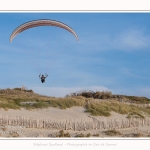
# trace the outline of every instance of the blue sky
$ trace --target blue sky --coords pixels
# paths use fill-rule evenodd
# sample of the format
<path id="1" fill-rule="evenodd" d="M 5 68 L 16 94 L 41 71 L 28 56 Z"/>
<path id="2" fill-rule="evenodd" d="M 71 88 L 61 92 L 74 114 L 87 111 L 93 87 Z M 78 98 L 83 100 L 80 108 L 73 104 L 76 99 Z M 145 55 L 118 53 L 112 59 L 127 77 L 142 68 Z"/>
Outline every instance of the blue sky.
<path id="1" fill-rule="evenodd" d="M 64 13 L 60 12 L 34 12 L 30 13 L 28 12 L 6 13 L 2 12 L 0 15 L 0 49 L 1 53 L 0 58 L 0 66 L 1 70 L 0 77 L 0 89 L 20 87 L 23 85 L 37 93 L 50 96 L 61 97 L 73 92 L 76 92 L 82 90 L 90 90 L 97 91 L 108 90 L 115 94 L 120 94 L 150 97 L 150 35 L 150 13 L 128 13 L 96 12 L 91 12 L 87 13 L 79 12 L 74 13 L 68 12 Z M 77 34 L 79 38 L 79 42 L 69 31 L 55 27 L 38 27 L 27 30 L 17 35 L 11 43 L 9 40 L 10 36 L 14 29 L 25 22 L 31 21 L 37 19 L 50 19 L 59 21 L 71 26 Z M 38 77 L 40 73 L 46 73 L 49 75 L 44 84 L 41 83 Z"/>

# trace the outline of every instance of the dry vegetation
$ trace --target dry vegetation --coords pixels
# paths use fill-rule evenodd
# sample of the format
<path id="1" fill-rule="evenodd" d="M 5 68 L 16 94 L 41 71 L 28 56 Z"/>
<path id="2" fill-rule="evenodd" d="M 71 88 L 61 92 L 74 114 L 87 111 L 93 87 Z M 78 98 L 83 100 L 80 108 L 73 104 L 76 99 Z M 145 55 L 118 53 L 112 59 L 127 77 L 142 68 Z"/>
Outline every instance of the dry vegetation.
<path id="1" fill-rule="evenodd" d="M 40 95 L 33 92 L 33 90 L 29 90 L 20 88 L 15 88 L 13 89 L 1 89 L 0 92 L 0 108 L 2 108 L 6 110 L 11 109 L 21 109 L 19 108 L 34 109 L 43 108 L 54 107 L 62 109 L 70 108 L 74 106 L 81 106 L 86 108 L 86 112 L 88 112 L 95 116 L 110 116 L 112 111 L 116 112 L 120 114 L 127 114 L 129 119 L 133 117 L 137 118 L 143 118 L 150 115 L 150 106 L 149 108 L 150 101 L 149 99 L 144 97 L 126 96 L 118 95 L 114 95 L 109 91 L 104 92 L 106 91 L 101 92 L 99 91 L 95 92 L 91 91 L 86 91 L 75 93 L 70 94 L 63 98 L 58 98 L 47 96 Z M 140 104 L 146 104 L 146 107 L 141 107 L 137 106 Z"/>
<path id="2" fill-rule="evenodd" d="M 137 124 L 136 128 L 140 127 L 139 124 L 146 124 L 143 119 L 150 116 L 150 99 L 143 97 L 130 96 L 120 95 L 114 95 L 109 91 L 104 91 L 100 92 L 100 91 L 95 92 L 91 91 L 84 91 L 67 95 L 63 98 L 57 98 L 48 96 L 40 95 L 31 90 L 24 89 L 20 88 L 15 88 L 13 89 L 0 89 L 0 109 L 2 108 L 6 110 L 11 109 L 19 109 L 23 108 L 28 109 L 38 109 L 52 107 L 63 109 L 72 108 L 70 107 L 77 106 L 83 107 L 87 110 L 84 112 L 87 112 L 94 116 L 106 116 L 106 117 L 110 116 L 112 111 L 121 114 L 126 114 L 128 120 L 135 120 Z M 67 127 L 58 130 L 54 133 L 50 133 L 50 130 L 45 128 L 45 136 L 50 137 L 85 137 L 83 138 L 90 137 L 129 137 L 141 137 L 145 136 L 142 132 L 136 131 L 132 133 L 123 134 L 122 130 L 125 126 L 126 122 L 123 122 L 124 127 L 114 129 L 115 126 L 111 127 L 111 123 L 113 124 L 113 119 L 111 122 L 107 122 L 110 126 L 110 127 L 104 129 L 100 128 L 100 130 L 95 129 L 98 125 L 102 125 L 104 123 L 99 121 L 95 122 L 96 127 L 89 130 L 87 129 L 90 124 L 88 120 L 86 125 L 86 119 L 85 122 L 81 122 L 83 128 L 85 124 L 85 129 L 81 131 L 78 131 L 78 124 L 76 124 L 76 131 L 70 129 L 71 123 L 67 124 Z M 5 133 L 8 133 L 7 137 L 18 137 L 22 134 L 13 129 L 9 130 L 8 126 L 0 125 L 0 136 L 5 135 Z M 150 133 L 146 131 L 146 137 L 150 137 Z M 98 130 L 94 133 L 92 132 L 88 133 L 93 129 Z M 40 133 L 36 133 L 37 137 L 42 136 Z M 30 121 L 31 126 L 36 120 Z M 25 128 L 19 128 L 24 132 Z M 91 126 L 94 123 L 92 119 Z M 37 131 L 43 130 L 39 128 Z M 12 122 L 14 125 L 13 118 L 13 117 Z M 115 119 L 115 125 L 117 122 Z M 80 121 L 79 124 L 80 126 Z"/>
<path id="3" fill-rule="evenodd" d="M 122 134 L 120 132 L 115 130 L 114 128 L 113 130 L 109 130 L 105 131 L 105 134 L 109 136 L 118 136 Z"/>

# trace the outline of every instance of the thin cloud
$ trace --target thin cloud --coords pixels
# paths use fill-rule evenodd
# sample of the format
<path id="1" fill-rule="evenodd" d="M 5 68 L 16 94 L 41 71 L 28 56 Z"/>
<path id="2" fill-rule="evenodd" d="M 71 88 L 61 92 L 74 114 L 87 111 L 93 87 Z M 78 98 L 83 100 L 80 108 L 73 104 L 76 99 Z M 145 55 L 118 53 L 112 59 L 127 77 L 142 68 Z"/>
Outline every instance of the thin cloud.
<path id="1" fill-rule="evenodd" d="M 128 30 L 120 32 L 116 32 L 115 34 L 107 33 L 100 34 L 94 33 L 95 34 L 91 33 L 89 34 L 90 36 L 83 37 L 81 38 L 85 39 L 80 42 L 80 45 L 83 51 L 86 50 L 86 51 L 90 49 L 93 51 L 114 50 L 122 50 L 126 51 L 135 50 L 143 50 L 143 48 L 148 48 L 148 46 L 150 46 L 149 42 L 150 40 L 150 35 L 146 35 L 143 29 L 128 29 Z M 83 46 L 86 45 L 86 47 Z M 94 46 L 94 50 L 93 48 Z"/>
<path id="2" fill-rule="evenodd" d="M 132 72 L 128 69 L 127 68 L 123 68 L 122 71 L 123 73 L 130 76 L 130 77 L 137 78 L 145 79 L 150 80 L 150 78 L 145 77 L 138 74 Z"/>
<path id="3" fill-rule="evenodd" d="M 144 30 L 131 30 L 124 32 L 116 36 L 115 39 L 114 38 L 112 45 L 113 43 L 114 48 L 128 50 L 128 49 L 131 50 L 131 49 L 133 50 L 145 48 L 149 45 L 150 37 L 149 35 L 145 35 L 143 31 Z"/>

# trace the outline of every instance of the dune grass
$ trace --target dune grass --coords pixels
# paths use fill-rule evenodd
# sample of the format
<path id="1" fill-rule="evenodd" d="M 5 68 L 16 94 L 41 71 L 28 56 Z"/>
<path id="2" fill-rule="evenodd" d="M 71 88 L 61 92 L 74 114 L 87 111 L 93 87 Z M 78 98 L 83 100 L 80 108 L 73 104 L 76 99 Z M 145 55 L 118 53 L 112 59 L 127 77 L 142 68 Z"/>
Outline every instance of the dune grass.
<path id="1" fill-rule="evenodd" d="M 60 130 L 58 134 L 57 133 L 56 137 L 71 137 L 70 133 L 69 132 L 65 133 L 64 130 Z"/>
<path id="2" fill-rule="evenodd" d="M 128 114 L 129 119 L 132 115 L 135 115 L 139 117 L 144 118 L 144 115 L 142 115 L 143 113 L 149 115 L 150 115 L 150 109 L 149 107 L 145 108 L 140 107 L 132 105 L 128 105 L 128 104 L 121 103 L 114 101 L 115 102 L 111 101 L 105 101 L 101 102 L 97 102 L 89 103 L 86 107 L 86 112 L 88 112 L 92 114 L 90 115 L 97 116 L 109 116 L 111 115 L 111 111 L 113 111 L 120 114 Z"/>
<path id="3" fill-rule="evenodd" d="M 56 98 L 51 97 L 47 98 L 39 97 L 34 97 L 30 98 L 26 97 L 18 97 L 18 99 L 15 95 L 15 97 L 0 97 L 0 108 L 9 109 L 21 109 L 19 108 L 34 109 L 42 108 L 55 107 L 61 109 L 72 108 L 70 107 L 77 106 L 84 106 L 86 102 L 85 98 L 79 97 L 75 98 L 75 97 Z M 21 103 L 24 102 L 24 104 Z M 25 103 L 26 102 L 28 103 Z"/>
<path id="4" fill-rule="evenodd" d="M 2 108 L 6 110 L 11 109 L 19 109 L 21 108 L 16 105 L 12 103 L 13 104 L 5 103 L 0 103 L 0 108 Z"/>
<path id="5" fill-rule="evenodd" d="M 128 118 L 135 117 L 139 117 L 144 118 L 145 114 L 150 116 L 150 107 L 148 107 L 144 108 L 133 105 L 129 105 L 124 103 L 122 103 L 116 100 L 109 100 L 109 99 L 101 101 L 95 102 L 93 98 L 88 98 L 81 96 L 68 96 L 63 98 L 59 98 L 44 96 L 35 93 L 31 90 L 26 91 L 22 91 L 17 89 L 10 90 L 12 89 L 8 89 L 4 90 L 0 90 L 0 108 L 2 108 L 6 110 L 11 109 L 18 109 L 22 108 L 29 109 L 39 109 L 44 108 L 53 107 L 61 109 L 66 109 L 75 106 L 85 107 L 86 111 L 84 112 L 87 112 L 94 116 L 109 116 L 111 115 L 111 111 L 113 111 L 120 114 L 127 114 L 128 116 L 127 115 Z M 133 102 L 142 103 L 148 103 L 149 99 L 142 97 L 126 96 L 133 100 Z"/>
<path id="6" fill-rule="evenodd" d="M 22 107 L 25 107 L 29 109 L 41 108 L 56 107 L 54 108 L 65 109 L 70 108 L 74 106 L 84 106 L 84 101 L 75 99 L 71 98 L 73 99 L 65 98 L 55 98 L 57 99 L 52 99 L 45 101 L 40 100 L 36 103 L 32 104 L 34 105 L 25 104 L 27 105 L 22 105 Z"/>
<path id="7" fill-rule="evenodd" d="M 78 97 L 74 97 L 56 98 L 47 98 L 42 99 L 41 97 L 25 98 L 24 97 L 18 98 L 14 97 L 10 98 L 4 97 L 0 97 L 0 108 L 2 108 L 6 110 L 11 109 L 18 109 L 23 108 L 31 110 L 32 109 L 39 109 L 44 108 L 53 107 L 61 109 L 65 109 L 70 108 L 74 106 L 78 106 L 85 107 L 87 112 L 94 116 L 107 116 L 107 117 L 111 115 L 111 111 L 113 111 L 120 114 L 127 114 L 128 116 L 127 115 L 128 118 L 135 117 L 139 117 L 144 118 L 144 115 L 142 114 L 150 115 L 150 107 L 144 108 L 132 105 L 130 105 L 122 103 L 115 101 L 111 101 L 107 100 L 98 102 L 91 102 L 91 99 L 85 98 L 81 96 L 76 96 Z M 30 103 L 23 104 L 20 102 L 32 102 L 29 104 Z"/>
<path id="8" fill-rule="evenodd" d="M 140 114 L 142 113 L 137 112 L 133 112 L 135 111 L 128 113 L 127 119 L 128 118 L 145 118 L 144 115 Z"/>
<path id="9" fill-rule="evenodd" d="M 24 97 L 18 98 L 14 97 L 10 98 L 4 97 L 0 97 L 0 108 L 2 108 L 6 110 L 11 109 L 18 109 L 23 108 L 31 110 L 32 109 L 39 109 L 44 108 L 53 107 L 61 109 L 65 109 L 70 108 L 74 106 L 78 106 L 85 107 L 87 112 L 94 116 L 107 116 L 107 117 L 111 115 L 111 111 L 113 111 L 120 114 L 127 114 L 128 116 L 127 115 L 128 118 L 135 117 L 139 117 L 144 118 L 144 114 L 150 115 L 150 107 L 144 108 L 132 105 L 130 105 L 122 103 L 116 101 L 108 100 L 96 102 L 91 102 L 91 99 L 85 98 L 81 96 L 77 96 L 75 97 L 56 98 L 52 98 L 52 97 L 42 99 L 41 97 L 25 98 Z M 23 104 L 20 102 L 31 102 L 31 104 L 27 103 L 28 104 Z"/>
<path id="10" fill-rule="evenodd" d="M 6 98 L 0 97 L 0 108 L 2 108 L 6 110 L 11 109 L 19 109 L 21 108 L 17 105 L 16 104 L 13 100 L 12 102 L 9 98 Z"/>
<path id="11" fill-rule="evenodd" d="M 134 133 L 132 136 L 136 138 L 141 137 L 143 137 L 143 134 L 141 133 Z"/>
<path id="12" fill-rule="evenodd" d="M 84 112 L 88 112 L 92 114 L 90 115 L 99 116 L 109 116 L 112 114 L 110 112 L 111 110 L 107 104 L 105 103 L 91 103 L 86 106 L 86 111 Z"/>
<path id="13" fill-rule="evenodd" d="M 47 102 L 49 102 L 49 106 L 52 107 L 56 107 L 62 109 L 70 108 L 74 106 L 84 106 L 85 104 L 85 99 L 83 98 L 84 99 L 80 98 L 82 99 L 77 98 L 67 97 L 66 98 L 62 98 L 52 99 Z"/>
<path id="14" fill-rule="evenodd" d="M 129 96 L 123 96 L 128 99 L 134 103 L 139 104 L 146 104 L 150 103 L 150 99 L 149 99 L 145 97 Z"/>
<path id="15" fill-rule="evenodd" d="M 122 134 L 118 131 L 114 129 L 112 130 L 110 130 L 104 131 L 106 135 L 111 136 L 118 136 Z"/>

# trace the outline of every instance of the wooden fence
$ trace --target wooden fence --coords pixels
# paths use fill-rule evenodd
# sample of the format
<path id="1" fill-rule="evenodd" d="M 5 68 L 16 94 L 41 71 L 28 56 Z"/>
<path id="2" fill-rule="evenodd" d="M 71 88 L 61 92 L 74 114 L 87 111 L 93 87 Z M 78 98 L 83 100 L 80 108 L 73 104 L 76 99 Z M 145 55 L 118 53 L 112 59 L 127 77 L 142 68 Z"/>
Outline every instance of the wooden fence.
<path id="1" fill-rule="evenodd" d="M 51 129 L 68 130 L 81 131 L 90 130 L 109 129 L 114 129 L 127 128 L 145 126 L 150 126 L 150 119 L 146 119 L 140 118 L 116 120 L 116 119 L 111 120 L 107 121 L 95 120 L 91 119 L 73 120 L 51 120 L 34 118 L 30 118 L 19 116 L 15 116 L 1 115 L 0 113 L 0 125 L 11 126 L 19 126 L 27 128 L 31 128 L 46 129 Z"/>

